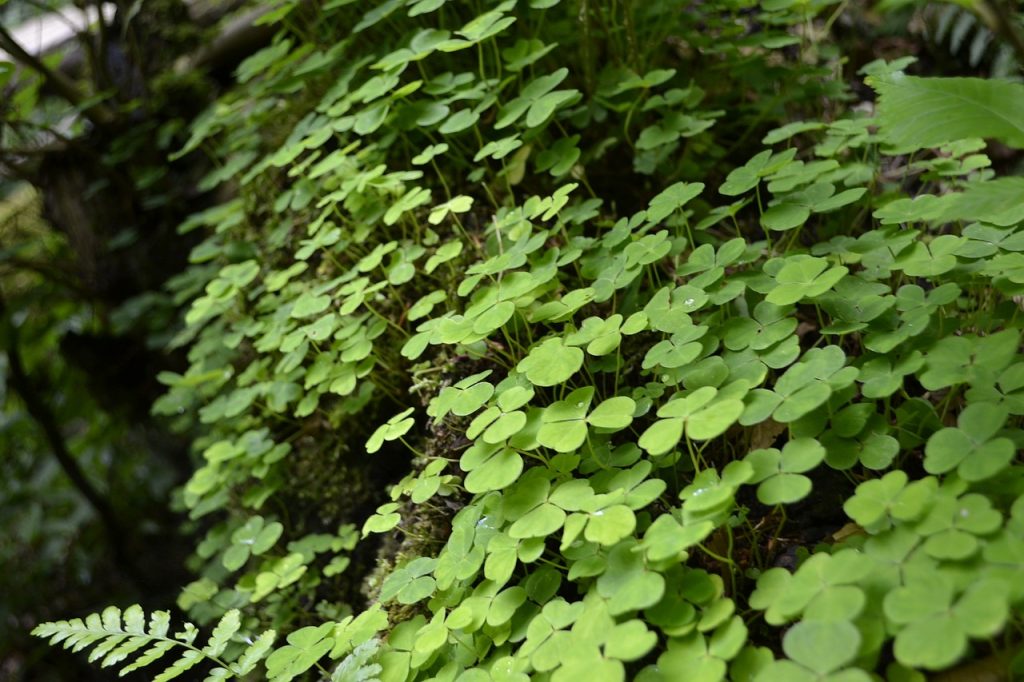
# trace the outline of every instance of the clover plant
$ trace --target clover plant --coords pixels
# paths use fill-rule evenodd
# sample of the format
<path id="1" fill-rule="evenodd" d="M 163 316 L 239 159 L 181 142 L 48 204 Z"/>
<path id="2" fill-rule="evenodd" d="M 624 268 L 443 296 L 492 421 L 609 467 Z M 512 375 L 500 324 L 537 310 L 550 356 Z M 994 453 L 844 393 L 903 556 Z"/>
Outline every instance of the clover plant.
<path id="1" fill-rule="evenodd" d="M 405 681 L 645 680 L 756 681 L 911 679 L 981 661 L 1024 675 L 1019 649 L 1024 561 L 1020 308 L 1024 272 L 1019 180 L 991 155 L 1024 147 L 1022 86 L 997 80 L 912 76 L 913 60 L 874 64 L 852 81 L 827 33 L 854 9 L 831 2 L 720 3 L 692 8 L 630 2 L 384 0 L 284 4 L 273 43 L 241 63 L 234 86 L 194 126 L 180 154 L 207 153 L 230 167 L 235 200 L 195 216 L 186 228 L 202 235 L 188 271 L 169 285 L 185 313 L 172 345 L 187 351 L 189 363 L 154 409 L 196 430 L 197 468 L 181 494 L 182 510 L 208 531 L 190 566 L 197 576 L 183 608 L 215 634 L 199 649 L 193 627 L 171 636 L 159 611 L 147 630 L 137 609 L 39 626 L 36 632 L 112 666 L 154 641 L 134 666 L 186 649 L 160 680 L 203 662 L 212 680 L 248 674 L 260 660 L 266 678 Z"/>

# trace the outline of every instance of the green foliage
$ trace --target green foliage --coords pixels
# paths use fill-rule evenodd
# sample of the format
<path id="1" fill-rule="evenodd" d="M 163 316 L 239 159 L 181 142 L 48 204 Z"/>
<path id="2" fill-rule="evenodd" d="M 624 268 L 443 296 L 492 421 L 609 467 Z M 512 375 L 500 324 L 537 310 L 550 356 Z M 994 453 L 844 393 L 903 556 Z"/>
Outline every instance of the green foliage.
<path id="1" fill-rule="evenodd" d="M 1024 109 L 1024 86 L 992 80 L 961 78 L 917 78 L 898 73 L 875 79 L 872 83 L 879 95 L 879 123 L 886 141 L 903 150 L 909 151 L 941 145 L 971 137 L 994 138 L 1016 148 L 1024 147 L 1024 128 L 1020 122 Z"/>
<path id="2" fill-rule="evenodd" d="M 206 230 L 172 291 L 188 310 L 173 345 L 189 347 L 189 369 L 163 378 L 170 389 L 154 410 L 202 427 L 199 467 L 181 493 L 184 511 L 209 528 L 191 567 L 200 575 L 183 607 L 209 622 L 236 608 L 288 635 L 265 660 L 270 680 L 334 673 L 335 679 L 426 680 L 868 680 L 949 668 L 974 658 L 1013 656 L 1024 591 L 1024 478 L 1020 474 L 1020 303 L 1022 271 L 1016 177 L 997 177 L 977 136 L 1015 141 L 1009 128 L 978 126 L 977 107 L 1011 107 L 1016 85 L 905 77 L 896 65 L 874 65 L 881 101 L 877 118 L 843 105 L 851 92 L 830 75 L 842 57 L 815 28 L 844 7 L 780 2 L 671 13 L 658 3 L 465 3 L 391 1 L 375 4 L 326 2 L 239 67 L 240 85 L 197 121 L 183 153 L 205 148 L 227 164 L 244 155 L 233 176 L 240 198 L 191 219 L 182 230 Z M 928 98 L 953 89 L 958 104 L 933 111 Z"/>
<path id="3" fill-rule="evenodd" d="M 199 632 L 193 624 L 185 623 L 181 631 L 171 634 L 169 613 L 157 610 L 150 615 L 147 629 L 145 612 L 136 604 L 123 610 L 110 606 L 100 614 L 91 614 L 87 618 L 41 624 L 32 633 L 76 652 L 91 648 L 88 661 L 97 662 L 102 667 L 121 666 L 121 675 L 155 664 L 165 657 L 178 657 L 157 674 L 152 678 L 160 682 L 177 678 L 202 662 L 214 663 L 207 680 L 229 679 L 250 673 L 273 645 L 274 631 L 268 631 L 246 646 L 232 645 L 240 625 L 240 613 L 236 608 L 226 612 L 211 633 L 204 647 L 195 645 Z"/>

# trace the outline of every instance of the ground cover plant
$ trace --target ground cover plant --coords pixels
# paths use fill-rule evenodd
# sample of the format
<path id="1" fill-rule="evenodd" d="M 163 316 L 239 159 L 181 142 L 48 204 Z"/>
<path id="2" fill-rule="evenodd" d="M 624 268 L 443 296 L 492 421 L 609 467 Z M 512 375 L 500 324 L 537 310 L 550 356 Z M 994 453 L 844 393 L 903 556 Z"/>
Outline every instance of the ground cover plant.
<path id="1" fill-rule="evenodd" d="M 198 539 L 176 615 L 132 606 L 36 626 L 34 633 L 122 673 L 143 669 L 156 679 L 494 680 L 917 681 L 936 671 L 1003 679 L 1023 674 L 1024 530 L 1022 319 L 1024 183 L 1017 174 L 1024 137 L 1024 85 L 974 74 L 935 74 L 912 57 L 852 61 L 830 31 L 858 22 L 860 8 L 824 1 L 608 2 L 391 0 L 369 3 L 287 1 L 262 20 L 281 26 L 272 44 L 240 64 L 236 85 L 195 121 L 178 155 L 207 154 L 219 165 L 203 182 L 231 197 L 183 223 L 180 233 L 201 236 L 186 270 L 168 285 L 184 315 L 170 346 L 188 350 L 189 369 L 158 377 L 168 390 L 152 409 L 194 437 L 196 470 L 174 501 Z M 996 23 L 989 36 L 1012 49 L 1016 26 Z"/>

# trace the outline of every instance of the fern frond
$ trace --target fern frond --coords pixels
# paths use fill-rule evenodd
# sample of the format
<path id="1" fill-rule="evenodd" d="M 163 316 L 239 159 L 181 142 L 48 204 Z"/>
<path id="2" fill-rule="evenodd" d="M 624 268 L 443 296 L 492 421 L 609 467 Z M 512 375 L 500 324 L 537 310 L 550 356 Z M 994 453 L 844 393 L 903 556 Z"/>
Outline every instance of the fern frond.
<path id="1" fill-rule="evenodd" d="M 356 647 L 345 657 L 334 671 L 331 677 L 331 682 L 380 682 L 378 675 L 382 670 L 382 666 L 378 663 L 372 661 L 381 648 L 381 641 L 375 638 L 371 638 Z"/>
<path id="2" fill-rule="evenodd" d="M 179 676 L 205 660 L 215 665 L 206 678 L 212 682 L 229 679 L 251 671 L 270 649 L 274 639 L 274 631 L 265 632 L 241 654 L 233 666 L 220 658 L 240 627 L 240 612 L 236 609 L 227 612 L 217 624 L 204 647 L 194 646 L 200 631 L 191 623 L 185 623 L 181 631 L 170 635 L 170 614 L 164 611 L 155 611 L 150 615 L 148 629 L 144 611 L 136 604 L 123 610 L 110 605 L 100 613 L 70 620 L 42 623 L 32 631 L 32 635 L 48 639 L 49 643 L 76 652 L 93 647 L 88 657 L 89 662 L 98 662 L 102 668 L 125 663 L 135 654 L 141 651 L 131 662 L 124 665 L 119 672 L 121 676 L 155 663 L 174 650 L 180 655 L 152 679 L 156 682 L 165 682 Z"/>
<path id="3" fill-rule="evenodd" d="M 870 83 L 879 94 L 878 113 L 880 132 L 886 141 L 903 151 L 940 146 L 949 142 L 981 136 L 996 139 L 1013 148 L 1024 148 L 1024 86 L 1016 83 L 974 78 L 922 78 L 897 74 L 883 78 L 872 79 Z"/>
<path id="4" fill-rule="evenodd" d="M 252 671 L 259 662 L 266 656 L 274 642 L 276 633 L 271 630 L 264 633 L 251 643 L 232 665 L 231 669 L 234 674 L 240 676 L 247 674 Z"/>

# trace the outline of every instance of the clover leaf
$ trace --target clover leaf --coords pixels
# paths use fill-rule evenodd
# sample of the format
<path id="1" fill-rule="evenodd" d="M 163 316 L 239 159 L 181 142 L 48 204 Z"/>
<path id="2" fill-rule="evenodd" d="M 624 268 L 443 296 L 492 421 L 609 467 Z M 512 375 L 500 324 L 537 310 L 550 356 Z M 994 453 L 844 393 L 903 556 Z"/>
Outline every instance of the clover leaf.
<path id="1" fill-rule="evenodd" d="M 714 530 L 715 526 L 711 521 L 706 521 L 683 526 L 670 514 L 662 514 L 647 528 L 641 544 L 649 561 L 658 562 L 675 557 L 688 548 L 700 543 Z"/>
<path id="2" fill-rule="evenodd" d="M 516 385 L 502 389 L 494 404 L 479 414 L 468 427 L 466 434 L 469 439 L 481 436 L 485 443 L 500 443 L 520 433 L 528 422 L 527 413 L 521 410 L 534 396 L 533 388 Z"/>
<path id="3" fill-rule="evenodd" d="M 525 114 L 527 115 L 527 127 L 535 127 L 546 120 L 557 107 L 565 104 L 579 95 L 576 90 L 554 90 L 568 75 L 568 69 L 563 67 L 550 74 L 532 80 L 520 90 L 520 95 L 503 106 L 494 125 L 495 129 L 501 129 L 515 123 Z"/>
<path id="4" fill-rule="evenodd" d="M 618 396 L 604 400 L 587 415 L 586 420 L 588 424 L 594 427 L 607 430 L 620 430 L 629 426 L 632 422 L 634 413 L 636 409 L 636 402 L 631 398 L 624 396 Z"/>
<path id="5" fill-rule="evenodd" d="M 1020 341 L 1020 332 L 1012 328 L 983 337 L 973 335 L 945 336 L 938 340 L 926 353 L 924 370 L 919 375 L 920 382 L 927 390 L 935 390 L 960 383 L 991 383 L 997 373 L 1009 366 L 1016 354 Z"/>
<path id="6" fill-rule="evenodd" d="M 251 590 L 250 601 L 254 603 L 262 599 L 273 592 L 296 582 L 307 570 L 302 553 L 293 552 L 285 556 L 272 561 L 265 565 L 267 569 L 256 574 L 254 578 L 250 574 L 239 581 L 238 590 Z"/>
<path id="7" fill-rule="evenodd" d="M 244 525 L 233 532 L 231 538 L 232 545 L 224 554 L 222 561 L 224 567 L 231 571 L 241 568 L 251 555 L 261 555 L 271 548 L 281 535 L 283 531 L 283 525 L 277 521 L 266 524 L 262 516 L 253 516 Z"/>
<path id="8" fill-rule="evenodd" d="M 545 45 L 542 41 L 535 39 L 524 39 L 520 38 L 511 47 L 503 49 L 501 53 L 503 59 L 506 63 L 506 68 L 513 72 L 519 72 L 542 57 L 555 48 L 555 45 Z"/>
<path id="9" fill-rule="evenodd" d="M 923 364 L 924 358 L 920 351 L 915 350 L 894 360 L 887 356 L 874 357 L 866 361 L 861 367 L 858 381 L 862 382 L 862 392 L 865 397 L 874 399 L 887 397 L 897 391 L 903 384 L 903 377 L 917 372 Z"/>
<path id="10" fill-rule="evenodd" d="M 708 327 L 691 325 L 684 328 L 670 337 L 657 343 L 648 351 L 643 360 L 642 367 L 648 369 L 659 366 L 669 369 L 673 369 L 690 364 L 699 357 L 704 350 L 704 346 L 699 340 L 708 331 Z"/>
<path id="11" fill-rule="evenodd" d="M 595 389 L 591 387 L 583 387 L 572 392 L 564 400 L 555 402 L 543 411 L 542 422 L 537 438 L 540 444 L 560 452 L 571 452 L 580 447 L 586 439 L 587 431 L 586 414 L 589 408 Z"/>
<path id="12" fill-rule="evenodd" d="M 719 524 L 727 512 L 733 508 L 735 495 L 739 487 L 753 476 L 753 470 L 750 464 L 744 461 L 733 461 L 727 464 L 720 475 L 715 468 L 706 468 L 696 475 L 691 483 L 680 491 L 679 496 L 684 501 L 683 510 L 683 521 L 684 527 L 698 524 L 705 521 L 714 521 Z"/>
<path id="13" fill-rule="evenodd" d="M 893 650 L 897 660 L 906 666 L 937 670 L 951 666 L 963 656 L 970 638 L 988 638 L 1001 630 L 1008 615 L 1007 586 L 1000 581 L 984 578 L 972 584 L 958 598 L 951 579 L 939 572 L 919 570 L 910 575 L 906 585 L 890 591 L 884 598 L 883 607 L 886 618 L 898 627 Z"/>
<path id="14" fill-rule="evenodd" d="M 586 345 L 587 352 L 595 356 L 604 356 L 614 351 L 620 345 L 623 335 L 635 334 L 646 328 L 647 322 L 646 316 L 642 311 L 632 315 L 624 324 L 622 315 L 616 314 L 605 320 L 595 317 L 586 318 L 579 330 L 566 335 L 566 344 L 577 346 Z"/>
<path id="15" fill-rule="evenodd" d="M 502 499 L 502 508 L 505 518 L 513 522 L 508 531 L 508 537 L 514 540 L 545 537 L 557 531 L 566 520 L 565 510 L 548 500 L 552 485 L 544 468 L 532 468 L 520 477 L 510 489 L 506 491 Z"/>
<path id="16" fill-rule="evenodd" d="M 765 150 L 752 157 L 745 165 L 735 169 L 727 176 L 726 181 L 719 187 L 719 192 L 728 196 L 735 196 L 753 189 L 762 178 L 777 172 L 791 162 L 796 154 L 796 149 L 792 148 L 774 155 L 771 150 Z"/>
<path id="17" fill-rule="evenodd" d="M 861 483 L 857 488 L 855 494 L 844 503 L 843 508 L 849 517 L 870 532 L 876 533 L 891 527 L 894 521 L 906 522 L 915 520 L 923 514 L 935 493 L 937 486 L 936 478 L 930 477 L 908 484 L 908 476 L 904 471 L 898 470 L 888 473 L 880 479 L 874 479 Z"/>
<path id="18" fill-rule="evenodd" d="M 379 598 L 381 602 L 387 602 L 393 599 L 402 604 L 413 604 L 430 596 L 436 588 L 436 580 L 430 575 L 434 569 L 437 560 L 429 557 L 418 557 L 393 570 L 384 581 L 381 587 Z"/>
<path id="19" fill-rule="evenodd" d="M 397 511 L 400 505 L 394 502 L 390 502 L 379 506 L 376 510 L 375 514 L 369 516 L 365 522 L 362 531 L 363 538 L 372 533 L 383 533 L 388 531 L 397 526 L 401 521 L 401 516 Z"/>
<path id="20" fill-rule="evenodd" d="M 327 309 L 331 302 L 331 297 L 327 295 L 316 295 L 311 292 L 305 292 L 294 301 L 291 311 L 291 317 L 296 318 L 305 318 L 322 312 Z"/>
<path id="21" fill-rule="evenodd" d="M 533 385 L 542 387 L 553 386 L 563 383 L 579 370 L 583 363 L 584 354 L 581 349 L 567 345 L 562 337 L 552 337 L 535 346 L 524 359 L 520 361 L 516 368 L 519 372 L 523 373 Z"/>
<path id="22" fill-rule="evenodd" d="M 709 300 L 709 296 L 706 292 L 691 285 L 683 285 L 678 287 L 664 287 L 658 290 L 644 308 L 652 328 L 669 333 L 687 333 L 688 329 L 694 327 L 689 315 L 704 306 Z"/>
<path id="23" fill-rule="evenodd" d="M 441 204 L 432 209 L 428 217 L 428 222 L 433 225 L 438 225 L 450 214 L 455 214 L 466 213 L 472 208 L 473 198 L 465 195 L 459 195 Z M 430 268 L 430 262 L 428 262 L 428 273 L 434 268 Z M 449 242 L 453 244 L 458 244 L 461 248 L 461 242 Z"/>
<path id="24" fill-rule="evenodd" d="M 823 348 L 814 348 L 806 352 L 800 362 L 790 367 L 777 381 L 773 391 L 756 389 L 748 394 L 747 406 L 739 423 L 746 425 L 757 423 L 770 416 L 778 422 L 788 423 L 805 416 L 826 402 L 834 392 L 849 386 L 858 376 L 858 370 L 853 367 L 845 367 L 845 353 L 837 346 L 827 346 Z"/>
<path id="25" fill-rule="evenodd" d="M 486 371 L 466 377 L 452 386 L 446 387 L 433 399 L 427 411 L 428 415 L 440 421 L 449 411 L 458 416 L 466 416 L 476 411 L 491 398 L 494 392 L 494 385 L 482 380 L 491 374 L 491 370 Z"/>
<path id="26" fill-rule="evenodd" d="M 750 606 L 764 611 L 766 622 L 776 625 L 791 621 L 803 612 L 805 620 L 853 620 L 865 606 L 865 595 L 857 584 L 872 571 L 873 562 L 861 552 L 853 549 L 843 549 L 834 554 L 816 553 L 808 559 L 792 574 L 781 568 L 771 568 L 759 577 L 756 590 L 750 595 Z"/>
<path id="27" fill-rule="evenodd" d="M 1024 415 L 1024 363 L 1018 363 L 1012 365 L 1001 372 L 995 382 L 978 383 L 970 388 L 965 395 L 969 403 L 980 403 L 984 402 L 1000 404 L 1006 408 L 1010 415 Z"/>
<path id="28" fill-rule="evenodd" d="M 747 637 L 747 629 L 740 617 L 734 617 L 714 631 L 709 640 L 701 632 L 693 632 L 681 639 L 671 641 L 668 650 L 658 658 L 658 667 L 668 679 L 684 679 L 696 682 L 719 682 L 726 679 L 727 665 L 740 651 Z"/>
<path id="29" fill-rule="evenodd" d="M 398 414 L 390 418 L 387 422 L 376 429 L 366 443 L 366 453 L 372 453 L 377 452 L 382 446 L 385 441 L 391 441 L 399 438 L 409 431 L 416 421 L 410 416 L 415 409 L 410 407 Z"/>
<path id="30" fill-rule="evenodd" d="M 855 658 L 861 642 L 861 634 L 856 626 L 846 621 L 802 621 L 789 629 L 783 639 L 783 650 L 792 661 L 819 675 L 825 675 L 837 671 Z"/>
<path id="31" fill-rule="evenodd" d="M 678 182 L 667 188 L 650 200 L 646 213 L 646 219 L 652 223 L 659 223 L 701 193 L 705 186 L 702 182 L 692 183 Z"/>
<path id="32" fill-rule="evenodd" d="M 464 452 L 460 460 L 460 467 L 468 473 L 463 483 L 466 490 L 474 494 L 503 489 L 515 482 L 522 472 L 524 465 L 521 455 L 514 450 L 506 447 L 500 442 L 492 444 L 478 441 Z"/>
<path id="33" fill-rule="evenodd" d="M 804 498 L 811 492 L 812 486 L 811 480 L 802 474 L 814 468 L 824 460 L 825 448 L 814 438 L 800 438 L 789 441 L 781 452 L 774 448 L 756 450 L 748 454 L 745 459 L 753 468 L 754 474 L 748 482 L 752 484 L 759 483 L 757 494 L 759 501 L 766 505 L 789 504 Z"/>
<path id="34" fill-rule="evenodd" d="M 938 559 L 951 560 L 964 560 L 976 554 L 981 545 L 979 538 L 992 534 L 1002 526 L 1002 515 L 993 506 L 987 497 L 974 493 L 956 497 L 948 486 L 939 491 L 926 515 L 915 526 L 914 531 L 926 538 L 923 548 L 927 554 Z"/>
<path id="35" fill-rule="evenodd" d="M 776 305 L 786 305 L 796 303 L 806 298 L 814 298 L 823 294 L 829 290 L 845 276 L 848 270 L 845 266 L 834 266 L 830 268 L 828 260 L 802 254 L 785 258 L 785 264 L 773 275 L 777 285 L 767 295 L 765 300 Z"/>
<path id="36" fill-rule="evenodd" d="M 790 315 L 791 309 L 785 306 L 778 306 L 765 300 L 755 306 L 752 317 L 738 317 L 731 319 L 725 324 L 723 343 L 730 350 L 737 351 L 749 348 L 758 351 L 770 348 L 793 334 L 798 324 L 797 319 Z"/>
<path id="37" fill-rule="evenodd" d="M 968 481 L 980 481 L 996 475 L 1008 465 L 1016 453 L 1016 447 L 1011 439 L 1003 437 L 994 437 L 1003 427 L 1008 416 L 1008 410 L 1002 406 L 990 403 L 974 403 L 966 407 L 957 419 L 957 427 L 947 427 L 935 433 L 928 439 L 925 449 L 924 469 L 930 473 L 939 475 L 956 469 L 960 476 Z"/>
<path id="38" fill-rule="evenodd" d="M 556 178 L 563 176 L 569 172 L 578 161 L 582 153 L 577 145 L 580 140 L 580 135 L 573 135 L 558 140 L 536 155 L 536 172 L 542 172 L 546 171 Z"/>
<path id="39" fill-rule="evenodd" d="M 313 666 L 334 647 L 333 633 L 336 623 L 328 622 L 318 626 L 309 626 L 298 629 L 288 635 L 287 640 L 288 644 L 275 649 L 265 661 L 268 676 L 273 679 L 291 679 L 300 675 Z"/>
<path id="40" fill-rule="evenodd" d="M 661 419 L 650 426 L 641 436 L 638 442 L 641 448 L 653 455 L 661 455 L 673 449 L 682 437 L 685 430 L 688 437 L 698 440 L 709 440 L 722 434 L 737 420 L 744 409 L 743 401 L 737 398 L 729 397 L 715 399 L 719 392 L 715 387 L 704 386 L 667 403 L 656 412 Z"/>
<path id="41" fill-rule="evenodd" d="M 607 600 L 608 611 L 612 616 L 653 606 L 660 600 L 665 590 L 665 578 L 660 574 L 644 567 L 643 555 L 633 550 L 639 545 L 634 539 L 626 539 L 614 547 L 608 555 L 607 567 L 596 583 L 598 593 Z"/>

